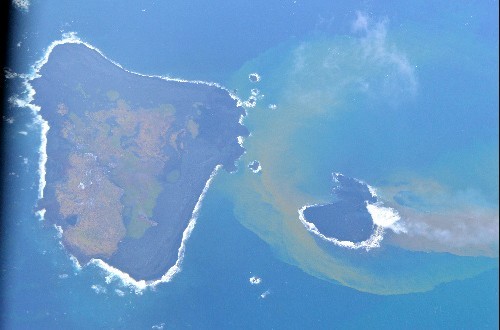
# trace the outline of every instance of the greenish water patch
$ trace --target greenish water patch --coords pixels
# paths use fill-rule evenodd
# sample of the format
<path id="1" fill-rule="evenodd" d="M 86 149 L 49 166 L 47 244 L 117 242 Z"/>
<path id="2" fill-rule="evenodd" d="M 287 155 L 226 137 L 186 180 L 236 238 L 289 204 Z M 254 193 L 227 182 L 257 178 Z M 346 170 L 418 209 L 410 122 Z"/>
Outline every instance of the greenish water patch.
<path id="1" fill-rule="evenodd" d="M 237 88 L 242 99 L 253 88 L 258 88 L 264 96 L 250 112 L 244 123 L 253 133 L 244 143 L 247 153 L 242 156 L 239 173 L 222 176 L 221 189 L 227 190 L 233 201 L 237 219 L 270 245 L 282 259 L 317 277 L 334 281 L 358 290 L 379 294 L 396 294 L 427 291 L 442 283 L 475 276 L 486 270 L 498 267 L 498 206 L 482 202 L 489 199 L 492 185 L 498 187 L 497 175 L 492 172 L 499 164 L 490 157 L 486 165 L 473 159 L 486 148 L 491 151 L 492 139 L 477 126 L 470 126 L 479 148 L 461 149 L 469 143 L 453 137 L 458 133 L 450 128 L 449 100 L 445 94 L 436 96 L 431 91 L 445 88 L 448 80 L 417 68 L 443 60 L 443 48 L 450 47 L 435 40 L 429 42 L 437 47 L 435 56 L 425 50 L 426 38 L 406 39 L 404 31 L 397 31 L 395 39 L 390 39 L 386 23 L 378 22 L 351 36 L 313 36 L 308 39 L 290 41 L 267 51 L 243 66 L 226 85 Z M 380 189 L 380 197 L 409 217 L 401 220 L 408 227 L 409 233 L 397 235 L 389 231 L 380 249 L 362 253 L 332 246 L 318 239 L 306 230 L 299 220 L 297 210 L 307 204 L 328 202 L 333 170 L 363 180 Z M 463 175 L 464 163 L 486 171 L 478 181 L 473 175 Z M 257 159 L 264 169 L 260 176 L 254 174 L 242 165 Z M 412 197 L 407 209 L 402 209 L 393 198 L 401 192 Z M 460 125 L 470 122 L 468 109 L 457 104 L 455 110 L 461 114 Z M 257 72 L 263 79 L 257 83 L 248 81 L 248 73 Z M 459 203 L 458 214 L 466 227 L 461 231 L 455 230 Z M 471 79 L 481 79 L 481 74 L 465 68 Z M 443 150 L 454 150 L 456 157 L 443 157 Z M 488 117 L 492 107 L 481 104 L 484 115 Z M 436 110 L 429 108 L 428 97 L 434 97 Z M 480 226 L 464 221 L 470 216 L 480 222 Z M 460 187 L 469 187 L 474 193 L 464 194 Z M 440 189 L 428 191 L 423 188 L 426 184 Z M 269 109 L 268 104 L 277 104 L 277 110 Z M 460 176 L 460 185 L 451 183 Z M 458 92 L 463 86 L 456 85 L 454 91 Z M 458 50 L 466 44 L 454 44 Z M 462 163 L 454 161 L 461 158 L 468 160 Z M 458 54 L 455 63 L 462 63 Z M 488 89 L 486 99 L 492 97 Z"/>
<path id="2" fill-rule="evenodd" d="M 174 169 L 167 174 L 166 178 L 167 182 L 172 183 L 177 182 L 179 179 L 181 175 L 180 176 L 180 171 L 178 169 Z"/>

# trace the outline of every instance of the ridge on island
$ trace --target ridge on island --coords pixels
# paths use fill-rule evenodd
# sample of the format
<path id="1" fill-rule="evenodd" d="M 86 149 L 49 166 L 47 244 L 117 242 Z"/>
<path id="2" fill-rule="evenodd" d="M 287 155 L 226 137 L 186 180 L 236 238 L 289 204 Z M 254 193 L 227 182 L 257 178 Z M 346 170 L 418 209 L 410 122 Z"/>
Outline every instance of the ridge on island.
<path id="1" fill-rule="evenodd" d="M 47 136 L 46 186 L 38 206 L 46 209 L 45 218 L 63 229 L 62 240 L 64 246 L 81 264 L 97 258 L 138 280 L 152 281 L 160 278 L 176 264 L 184 232 L 195 212 L 195 207 L 215 169 L 221 166 L 228 171 L 235 171 L 235 162 L 245 151 L 238 143 L 237 136 L 248 136 L 248 130 L 238 122 L 244 111 L 225 89 L 205 83 L 184 82 L 144 76 L 128 72 L 110 61 L 97 51 L 81 43 L 64 43 L 53 48 L 46 63 L 40 68 L 38 76 L 29 83 L 36 92 L 33 103 L 40 107 L 41 115 L 50 127 Z"/>

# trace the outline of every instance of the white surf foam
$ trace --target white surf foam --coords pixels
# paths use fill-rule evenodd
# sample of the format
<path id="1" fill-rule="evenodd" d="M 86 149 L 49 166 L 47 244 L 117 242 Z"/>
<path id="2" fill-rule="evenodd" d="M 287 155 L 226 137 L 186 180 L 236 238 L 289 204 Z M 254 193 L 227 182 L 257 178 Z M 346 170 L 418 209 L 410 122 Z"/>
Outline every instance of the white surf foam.
<path id="1" fill-rule="evenodd" d="M 46 209 L 41 209 L 35 212 L 35 216 L 40 220 L 38 221 L 42 221 L 46 219 L 45 218 Z"/>
<path id="2" fill-rule="evenodd" d="M 253 276 L 249 278 L 249 282 L 253 285 L 259 285 L 262 281 L 262 279 L 256 276 Z"/>
<path id="3" fill-rule="evenodd" d="M 34 114 L 34 123 L 39 125 L 41 142 L 39 149 L 40 158 L 39 159 L 39 169 L 38 167 L 39 178 L 38 199 L 42 199 L 44 190 L 46 183 L 45 178 L 46 172 L 47 152 L 46 154 L 47 140 L 47 134 L 50 128 L 48 122 L 43 119 L 39 113 L 40 109 L 38 105 L 31 103 L 34 99 L 35 91 L 31 85 L 30 81 L 40 76 L 38 72 L 43 64 L 47 62 L 48 54 L 46 53 L 41 60 L 37 61 L 32 68 L 33 72 L 29 74 L 14 75 L 11 77 L 19 77 L 23 79 L 23 84 L 26 92 L 24 98 L 21 98 L 17 96 L 9 98 L 10 103 L 18 107 L 30 109 Z"/>
<path id="4" fill-rule="evenodd" d="M 163 322 L 164 323 L 157 324 L 152 326 L 151 328 L 154 329 L 164 329 L 165 323 Z"/>
<path id="5" fill-rule="evenodd" d="M 54 223 L 54 228 L 55 228 L 57 232 L 57 236 L 58 238 L 62 238 L 63 232 L 63 231 L 62 227 L 55 224 Z"/>
<path id="6" fill-rule="evenodd" d="M 378 197 L 376 189 L 372 186 L 361 180 L 354 178 L 355 181 L 361 184 L 366 186 L 370 193 L 372 197 L 376 198 Z M 342 174 L 338 173 L 338 175 L 344 176 Z"/>
<path id="7" fill-rule="evenodd" d="M 237 141 L 241 148 L 242 147 L 243 149 L 243 143 L 244 145 L 245 138 L 241 136 L 238 136 L 237 139 Z"/>
<path id="8" fill-rule="evenodd" d="M 261 80 L 261 76 L 257 73 L 250 73 L 248 77 L 251 82 L 259 82 Z"/>
<path id="9" fill-rule="evenodd" d="M 251 95 L 247 100 L 242 102 L 242 105 L 247 108 L 252 108 L 256 107 L 257 103 L 257 97 L 255 95 Z"/>
<path id="10" fill-rule="evenodd" d="M 256 174 L 260 173 L 262 171 L 262 167 L 260 162 L 256 160 L 255 160 L 248 165 L 250 165 L 256 163 L 258 163 L 259 164 L 257 168 L 255 169 L 250 168 L 251 171 Z"/>
<path id="11" fill-rule="evenodd" d="M 157 78 L 169 81 L 174 81 L 182 83 L 188 83 L 205 85 L 222 89 L 222 90 L 226 91 L 231 98 L 236 101 L 238 108 L 244 104 L 241 100 L 237 95 L 227 88 L 219 84 L 214 82 L 210 82 L 199 80 L 189 80 L 162 75 L 148 75 L 140 73 L 126 69 L 119 63 L 107 57 L 101 50 L 94 46 L 82 40 L 77 36 L 75 32 L 71 32 L 63 34 L 63 39 L 52 42 L 50 46 L 48 47 L 44 57 L 38 62 L 36 68 L 39 70 L 48 60 L 50 54 L 55 47 L 59 45 L 70 43 L 77 44 L 81 44 L 99 53 L 103 57 L 107 60 L 120 68 L 126 72 L 145 77 Z"/>
<path id="12" fill-rule="evenodd" d="M 120 297 L 123 297 L 125 294 L 125 292 L 119 289 L 116 289 L 114 290 L 116 294 Z"/>
<path id="13" fill-rule="evenodd" d="M 174 81 L 182 83 L 188 83 L 205 85 L 222 89 L 227 92 L 230 97 L 236 101 L 236 107 L 242 107 L 243 113 L 239 119 L 239 123 L 243 125 L 243 121 L 247 114 L 245 106 L 250 107 L 256 106 L 248 101 L 243 101 L 235 94 L 227 88 L 217 83 L 198 80 L 189 80 L 158 75 L 147 75 L 126 69 L 119 63 L 109 58 L 98 48 L 88 43 L 83 41 L 77 36 L 75 32 L 64 33 L 62 39 L 53 41 L 45 51 L 41 59 L 33 65 L 31 74 L 17 74 L 13 73 L 9 76 L 16 77 L 20 77 L 24 79 L 23 83 L 27 92 L 25 98 L 15 98 L 13 101 L 17 106 L 30 108 L 35 114 L 35 120 L 41 127 L 41 138 L 42 142 L 40 148 L 40 167 L 39 165 L 40 180 L 39 199 L 43 198 L 43 191 L 46 184 L 45 179 L 46 170 L 45 167 L 47 159 L 46 149 L 47 139 L 46 135 L 51 126 L 38 114 L 40 107 L 32 102 L 36 92 L 29 82 L 40 77 L 40 70 L 48 61 L 51 53 L 56 46 L 66 44 L 81 44 L 99 53 L 104 58 L 126 72 L 140 76 L 160 79 L 168 81 Z"/>
<path id="14" fill-rule="evenodd" d="M 76 257 L 68 253 L 69 255 L 69 257 L 72 262 L 74 269 L 78 272 L 82 270 L 82 266 L 81 265 Z"/>
<path id="15" fill-rule="evenodd" d="M 47 151 L 47 134 L 50 128 L 47 121 L 43 120 L 39 114 L 37 117 L 39 118 L 41 126 L 41 144 L 39 150 L 40 155 L 39 166 L 38 173 L 39 171 L 39 182 L 38 199 L 42 199 L 44 195 L 44 191 L 46 184 L 46 172 L 47 154 L 46 149 Z"/>
<path id="16" fill-rule="evenodd" d="M 100 285 L 96 284 L 95 284 L 91 286 L 91 290 L 92 288 L 96 294 L 103 294 L 107 293 L 107 289 L 104 287 Z"/>
<path id="17" fill-rule="evenodd" d="M 365 183 L 369 191 L 372 196 L 372 197 L 376 198 L 377 196 L 377 192 L 375 188 L 370 185 L 369 185 Z"/>

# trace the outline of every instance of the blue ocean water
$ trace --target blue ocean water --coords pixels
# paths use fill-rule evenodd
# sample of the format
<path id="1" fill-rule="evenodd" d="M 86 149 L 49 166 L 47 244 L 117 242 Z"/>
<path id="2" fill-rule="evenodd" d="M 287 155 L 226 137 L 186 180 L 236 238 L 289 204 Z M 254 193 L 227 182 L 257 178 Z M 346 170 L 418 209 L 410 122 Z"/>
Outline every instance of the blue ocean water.
<path id="1" fill-rule="evenodd" d="M 239 97 L 246 98 L 254 86 L 246 79 L 249 73 L 256 71 L 264 78 L 258 87 L 265 96 L 256 109 L 250 109 L 246 123 L 256 139 L 246 141 L 250 159 L 263 143 L 258 137 L 267 135 L 267 125 L 293 123 L 295 111 L 280 112 L 283 100 L 298 101 L 286 93 L 294 87 L 289 65 L 292 60 L 290 53 L 304 45 L 306 56 L 314 56 L 331 47 L 344 45 L 344 40 L 337 42 L 336 36 L 351 35 L 351 24 L 358 10 L 368 13 L 376 22 L 388 18 L 388 37 L 416 68 L 418 79 L 418 96 L 385 102 L 378 98 L 364 98 L 350 90 L 334 98 L 352 99 L 343 103 L 345 111 L 321 118 L 304 118 L 302 131 L 291 131 L 288 150 L 280 150 L 291 157 L 284 178 L 293 178 L 294 166 L 303 166 L 304 171 L 297 174 L 297 186 L 319 200 L 329 195 L 331 171 L 338 171 L 364 180 L 377 187 L 400 178 L 386 175 L 402 170 L 440 181 L 454 191 L 470 189 L 481 193 L 466 195 L 474 205 L 498 206 L 498 124 L 498 105 L 498 57 L 498 2 L 449 3 L 369 2 L 334 4 L 322 1 L 238 2 L 141 3 L 89 2 L 80 3 L 56 2 L 49 4 L 33 1 L 27 12 L 14 9 L 16 19 L 11 52 L 15 55 L 11 68 L 14 72 L 27 73 L 49 44 L 64 32 L 76 31 L 82 39 L 94 45 L 126 68 L 146 74 L 167 74 L 177 77 L 221 82 L 230 89 L 237 88 Z M 155 290 L 137 294 L 116 282 L 107 284 L 102 270 L 90 266 L 78 271 L 58 243 L 56 230 L 39 221 L 33 211 L 37 196 L 39 129 L 30 110 L 10 106 L 6 117 L 14 119 L 3 132 L 8 145 L 4 177 L 10 193 L 3 197 L 5 228 L 2 281 L 3 298 L 2 321 L 6 328 L 199 328 L 384 328 L 498 328 L 498 266 L 467 279 L 453 280 L 427 292 L 385 296 L 363 292 L 339 284 L 334 279 L 305 272 L 292 249 L 284 250 L 278 242 L 287 238 L 272 236 L 280 232 L 242 217 L 235 204 L 243 202 L 231 195 L 245 196 L 248 185 L 232 186 L 242 172 L 231 175 L 222 173 L 216 178 L 205 199 L 197 225 L 189 240 L 182 270 L 172 282 L 160 285 Z M 295 72 L 303 85 L 292 92 L 322 90 L 321 86 L 334 85 L 331 76 L 320 76 L 324 81 L 315 82 L 316 69 L 312 66 L 311 77 Z M 277 103 L 276 120 L 258 114 L 267 111 L 267 103 Z M 9 94 L 22 94 L 21 81 L 12 79 Z M 263 174 L 271 170 L 275 164 L 262 162 Z M 263 279 L 257 286 L 248 281 L 252 275 Z M 241 172 L 245 170 L 245 158 L 240 165 Z M 401 257 L 412 255 L 402 249 Z M 344 68 L 340 73 L 357 72 Z M 321 97 L 328 97 L 330 88 Z"/>

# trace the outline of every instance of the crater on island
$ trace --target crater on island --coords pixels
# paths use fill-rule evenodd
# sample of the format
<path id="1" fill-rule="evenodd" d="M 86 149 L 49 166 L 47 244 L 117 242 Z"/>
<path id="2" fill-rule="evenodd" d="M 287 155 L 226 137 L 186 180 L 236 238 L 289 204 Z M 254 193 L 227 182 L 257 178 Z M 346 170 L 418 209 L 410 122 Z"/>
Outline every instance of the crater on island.
<path id="1" fill-rule="evenodd" d="M 34 104 L 40 106 L 42 116 L 50 126 L 47 136 L 46 186 L 38 207 L 46 209 L 45 219 L 63 228 L 62 241 L 66 249 L 84 264 L 94 258 L 98 258 L 138 280 L 157 280 L 176 264 L 184 232 L 193 215 L 196 204 L 216 167 L 220 165 L 227 171 L 235 171 L 236 161 L 245 151 L 238 143 L 237 136 L 248 136 L 248 130 L 238 122 L 244 111 L 226 90 L 215 85 L 169 80 L 130 73 L 110 61 L 97 51 L 82 43 L 64 43 L 53 47 L 46 63 L 40 68 L 38 76 L 29 83 L 35 91 Z"/>

